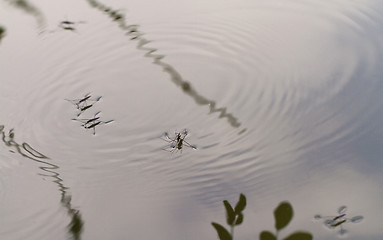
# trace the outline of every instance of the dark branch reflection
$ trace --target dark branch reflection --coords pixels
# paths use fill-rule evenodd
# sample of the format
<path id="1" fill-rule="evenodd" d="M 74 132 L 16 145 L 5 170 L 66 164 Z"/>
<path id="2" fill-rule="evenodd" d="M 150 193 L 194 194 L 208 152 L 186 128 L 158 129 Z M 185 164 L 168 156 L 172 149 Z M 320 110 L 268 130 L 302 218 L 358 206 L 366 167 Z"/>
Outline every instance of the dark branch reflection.
<path id="1" fill-rule="evenodd" d="M 45 18 L 41 11 L 35 6 L 26 0 L 5 0 L 9 3 L 15 7 L 22 10 L 27 13 L 35 17 L 39 27 L 43 27 L 45 24 Z"/>
<path id="2" fill-rule="evenodd" d="M 129 25 L 125 23 L 125 15 L 95 0 L 86 0 L 90 5 L 106 14 L 116 22 L 117 22 L 120 28 L 125 32 L 127 36 L 132 37 L 129 39 L 138 41 L 137 48 L 146 52 L 144 56 L 153 59 L 153 63 L 162 67 L 164 71 L 170 75 L 171 80 L 174 84 L 182 89 L 184 93 L 193 98 L 195 102 L 199 105 L 208 105 L 211 113 L 219 113 L 219 118 L 226 118 L 229 123 L 232 127 L 237 128 L 241 126 L 241 124 L 236 117 L 234 117 L 231 113 L 227 113 L 226 107 L 218 108 L 216 105 L 215 101 L 209 99 L 199 94 L 192 86 L 188 81 L 184 80 L 174 67 L 167 63 L 162 61 L 165 56 L 166 55 L 154 54 L 158 50 L 154 48 L 145 47 L 150 41 L 142 37 L 144 33 L 138 30 L 139 25 Z M 246 129 L 242 129 L 239 133 L 243 133 Z"/>
<path id="3" fill-rule="evenodd" d="M 5 37 L 6 29 L 4 27 L 0 26 L 0 43 L 3 37 L 4 38 Z"/>
<path id="4" fill-rule="evenodd" d="M 68 188 L 64 184 L 62 179 L 57 171 L 60 167 L 46 161 L 50 158 L 32 148 L 29 144 L 24 142 L 20 144 L 15 141 L 15 134 L 12 128 L 6 135 L 4 130 L 4 126 L 0 124 L 0 132 L 2 140 L 5 145 L 10 148 L 10 152 L 17 153 L 24 157 L 39 163 L 40 167 L 39 168 L 45 173 L 40 173 L 39 175 L 50 178 L 57 185 L 59 190 L 61 194 L 61 204 L 66 210 L 71 220 L 70 224 L 68 226 L 68 231 L 71 235 L 71 239 L 77 240 L 81 240 L 81 235 L 83 228 L 84 223 L 81 217 L 80 210 L 74 209 L 71 205 L 71 196 L 68 192 Z"/>

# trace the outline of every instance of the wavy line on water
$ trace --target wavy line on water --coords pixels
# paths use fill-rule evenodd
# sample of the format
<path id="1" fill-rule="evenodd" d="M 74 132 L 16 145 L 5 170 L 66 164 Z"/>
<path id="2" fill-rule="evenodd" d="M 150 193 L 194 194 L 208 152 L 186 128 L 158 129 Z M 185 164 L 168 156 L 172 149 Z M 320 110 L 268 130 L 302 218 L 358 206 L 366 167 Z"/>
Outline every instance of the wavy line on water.
<path id="1" fill-rule="evenodd" d="M 7 2 L 15 7 L 20 9 L 29 14 L 35 17 L 38 25 L 41 29 L 42 28 L 46 25 L 45 22 L 45 18 L 42 12 L 35 6 L 26 0 L 6 0 Z"/>
<path id="2" fill-rule="evenodd" d="M 74 209 L 71 205 L 71 195 L 66 191 L 70 189 L 64 185 L 63 180 L 58 172 L 56 172 L 59 167 L 57 165 L 47 162 L 48 157 L 34 149 L 29 144 L 24 142 L 21 145 L 14 140 L 15 136 L 13 129 L 9 130 L 7 137 L 4 131 L 4 125 L 0 125 L 0 132 L 2 136 L 2 140 L 7 147 L 12 148 L 19 154 L 24 157 L 44 165 L 39 167 L 42 170 L 47 174 L 39 174 L 39 175 L 53 179 L 53 181 L 58 187 L 61 194 L 61 199 L 60 201 L 62 205 L 66 210 L 71 219 L 69 226 L 68 224 L 69 233 L 71 233 L 74 240 L 80 240 L 83 227 L 84 223 L 81 217 L 80 210 Z M 13 149 L 9 151 L 14 152 Z"/>
<path id="3" fill-rule="evenodd" d="M 125 15 L 95 0 L 86 0 L 91 6 L 105 13 L 116 22 L 122 30 L 127 31 L 125 35 L 131 36 L 131 40 L 135 40 L 138 41 L 137 45 L 137 49 L 142 50 L 146 52 L 143 56 L 153 59 L 153 63 L 162 67 L 165 72 L 169 74 L 171 80 L 176 86 L 181 88 L 184 93 L 193 98 L 195 102 L 199 105 L 208 105 L 209 107 L 210 113 L 219 113 L 219 118 L 226 118 L 229 123 L 232 127 L 237 128 L 241 126 L 241 124 L 236 117 L 235 117 L 230 113 L 228 113 L 226 107 L 222 107 L 220 108 L 216 107 L 216 102 L 205 97 L 199 94 L 192 86 L 188 81 L 184 80 L 178 71 L 171 65 L 161 60 L 166 56 L 159 54 L 154 53 L 159 50 L 155 48 L 144 47 L 152 41 L 146 39 L 142 37 L 145 33 L 138 31 L 139 25 L 136 24 L 128 25 L 125 22 Z M 240 134 L 246 131 L 246 127 L 239 132 Z"/>

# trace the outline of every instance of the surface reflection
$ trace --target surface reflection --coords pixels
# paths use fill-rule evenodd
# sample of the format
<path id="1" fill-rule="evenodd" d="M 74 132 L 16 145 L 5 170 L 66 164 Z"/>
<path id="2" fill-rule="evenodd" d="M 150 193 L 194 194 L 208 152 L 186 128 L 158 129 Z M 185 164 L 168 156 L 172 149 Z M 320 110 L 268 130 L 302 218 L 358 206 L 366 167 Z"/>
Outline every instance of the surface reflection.
<path id="1" fill-rule="evenodd" d="M 15 7 L 22 10 L 27 13 L 35 17 L 36 20 L 39 27 L 41 28 L 45 26 L 45 18 L 41 11 L 35 6 L 26 0 L 6 0 L 6 1 Z"/>
<path id="2" fill-rule="evenodd" d="M 39 175 L 50 178 L 52 182 L 56 184 L 61 194 L 61 205 L 63 206 L 71 220 L 70 224 L 68 226 L 68 231 L 72 239 L 77 240 L 81 239 L 81 235 L 83 228 L 84 223 L 81 217 L 81 214 L 79 210 L 75 209 L 71 206 L 71 196 L 68 192 L 69 188 L 64 185 L 63 181 L 58 172 L 59 166 L 48 162 L 47 161 L 49 158 L 43 154 L 32 148 L 29 144 L 24 142 L 20 144 L 15 141 L 15 134 L 13 129 L 10 129 L 7 134 L 4 130 L 4 125 L 0 125 L 0 132 L 2 140 L 5 145 L 10 148 L 10 152 L 16 153 L 24 157 L 39 163 L 40 167 L 39 168 L 45 172 L 43 173 L 39 173 Z"/>
<path id="3" fill-rule="evenodd" d="M 128 25 L 125 21 L 125 15 L 117 10 L 115 10 L 95 0 L 86 0 L 90 5 L 108 15 L 112 20 L 117 22 L 121 30 L 123 30 L 130 39 L 137 41 L 137 49 L 142 50 L 146 52 L 144 56 L 153 59 L 153 63 L 162 67 L 163 71 L 169 74 L 172 82 L 177 86 L 182 89 L 185 94 L 189 96 L 199 105 L 208 105 L 211 113 L 219 113 L 219 118 L 226 118 L 230 125 L 235 128 L 239 128 L 241 124 L 236 117 L 234 117 L 231 113 L 227 113 L 227 108 L 225 107 L 218 108 L 215 101 L 209 99 L 199 94 L 196 89 L 192 87 L 191 83 L 183 79 L 179 72 L 171 65 L 161 60 L 166 56 L 159 54 L 154 53 L 159 50 L 155 48 L 146 47 L 151 41 L 142 37 L 144 33 L 138 30 L 139 25 L 133 24 Z M 241 129 L 239 133 L 240 134 L 247 130 L 245 129 Z"/>

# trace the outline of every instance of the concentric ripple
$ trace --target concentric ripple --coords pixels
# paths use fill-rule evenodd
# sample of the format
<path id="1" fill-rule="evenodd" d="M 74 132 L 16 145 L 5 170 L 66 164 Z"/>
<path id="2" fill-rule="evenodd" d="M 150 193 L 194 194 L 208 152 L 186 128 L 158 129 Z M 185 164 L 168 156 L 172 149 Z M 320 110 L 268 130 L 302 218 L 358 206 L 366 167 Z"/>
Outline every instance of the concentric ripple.
<path id="1" fill-rule="evenodd" d="M 24 238 L 35 231 L 33 239 L 48 239 L 43 235 L 56 234 L 62 236 L 64 230 L 74 238 L 83 233 L 89 238 L 96 235 L 106 221 L 112 221 L 105 235 L 119 236 L 110 226 L 121 223 L 131 209 L 172 209 L 175 202 L 190 202 L 216 213 L 223 199 L 233 198 L 241 192 L 260 200 L 284 198 L 312 183 L 321 172 L 335 173 L 324 179 L 321 186 L 340 182 L 335 172 L 343 167 L 350 169 L 363 164 L 361 159 L 374 160 L 381 151 L 376 140 L 373 150 L 370 144 L 383 135 L 380 129 L 383 112 L 381 103 L 382 18 L 379 10 L 383 8 L 376 2 L 318 1 L 263 1 L 230 3 L 225 7 L 194 13 L 188 8 L 188 14 L 174 13 L 180 19 L 154 18 L 146 17 L 143 23 L 118 8 L 97 0 L 87 0 L 83 24 L 74 31 L 45 31 L 14 51 L 11 60 L 0 59 L 4 73 L 4 93 L 0 98 L 3 114 L 0 119 L 7 129 L 0 151 L 0 200 L 12 205 L 11 210 L 3 214 L 10 217 L 6 232 L 0 232 L 0 237 L 11 236 L 20 222 L 27 227 L 16 237 Z M 22 193 L 12 191 L 9 178 L 16 179 L 22 185 L 28 183 L 9 173 L 9 169 L 21 172 L 45 193 L 34 198 L 34 202 L 48 195 L 58 201 L 58 205 L 50 204 L 48 213 L 41 204 L 17 214 L 17 208 L 8 198 Z M 160 138 L 166 132 L 175 136 L 184 129 L 189 132 L 184 140 L 197 148 L 189 148 L 185 145 L 173 152 L 164 151 L 170 143 Z M 27 164 L 21 168 L 8 162 L 9 158 L 25 160 Z M 141 225 L 148 216 L 137 214 L 129 217 Z M 7 42 L 15 38 L 7 24 Z M 101 209 L 108 217 L 97 216 L 97 209 Z M 70 233 L 76 222 L 80 231 Z M 133 236 L 138 236 L 138 230 L 130 226 Z M 66 14 L 57 10 L 60 17 Z M 377 170 L 383 167 L 378 161 Z M 375 154 L 364 154 L 372 150 Z"/>

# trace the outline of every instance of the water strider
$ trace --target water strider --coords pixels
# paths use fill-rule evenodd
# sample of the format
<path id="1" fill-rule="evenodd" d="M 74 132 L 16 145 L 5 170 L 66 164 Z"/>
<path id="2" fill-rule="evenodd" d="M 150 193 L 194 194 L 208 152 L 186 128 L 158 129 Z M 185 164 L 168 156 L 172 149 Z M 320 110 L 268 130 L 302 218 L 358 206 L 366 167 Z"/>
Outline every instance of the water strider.
<path id="1" fill-rule="evenodd" d="M 339 234 L 343 235 L 348 232 L 348 231 L 343 228 L 343 224 L 349 222 L 353 223 L 357 223 L 363 220 L 363 216 L 356 216 L 351 218 L 347 218 L 346 215 L 347 208 L 346 206 L 342 206 L 337 210 L 338 215 L 332 216 L 323 216 L 319 215 L 319 214 L 314 216 L 315 219 L 324 219 L 323 224 L 327 227 L 331 229 L 335 228 L 340 227 Z"/>
<path id="2" fill-rule="evenodd" d="M 87 22 L 83 21 L 79 21 L 75 22 L 76 21 L 62 20 L 64 21 L 60 21 L 57 26 L 56 29 L 51 30 L 47 31 L 44 30 L 40 32 L 40 34 L 47 33 L 54 33 L 58 31 L 64 30 L 69 31 L 76 32 L 77 29 L 76 28 L 78 24 L 82 24 Z"/>
<path id="3" fill-rule="evenodd" d="M 100 119 L 97 115 L 101 113 L 99 110 L 93 117 L 94 118 L 85 119 L 81 119 L 73 118 L 72 120 L 78 121 L 82 123 L 81 126 L 85 128 L 86 129 L 93 129 L 93 135 L 97 134 L 96 133 L 96 126 L 100 125 L 101 124 L 107 124 L 112 122 L 115 120 L 101 121 Z"/>
<path id="4" fill-rule="evenodd" d="M 163 148 L 163 150 L 172 152 L 172 153 L 176 151 L 181 151 L 182 153 L 183 146 L 189 147 L 195 150 L 198 148 L 194 145 L 192 145 L 185 140 L 186 136 L 188 135 L 188 131 L 185 129 L 181 132 L 175 132 L 175 137 L 173 138 L 172 139 L 166 131 L 163 135 L 164 137 L 165 138 L 162 137 L 161 139 L 171 144 Z"/>
<path id="5" fill-rule="evenodd" d="M 83 23 L 85 23 L 84 21 L 80 21 L 76 22 L 67 20 L 65 20 L 61 21 L 58 25 L 58 27 L 64 30 L 75 31 L 76 31 L 76 25 Z"/>
<path id="6" fill-rule="evenodd" d="M 77 115 L 78 118 L 83 112 L 92 107 L 93 107 L 94 103 L 98 102 L 102 98 L 101 96 L 94 98 L 93 99 L 90 93 L 88 93 L 83 97 L 79 99 L 75 99 L 69 100 L 71 99 L 64 99 L 76 106 L 76 108 L 80 111 Z"/>

